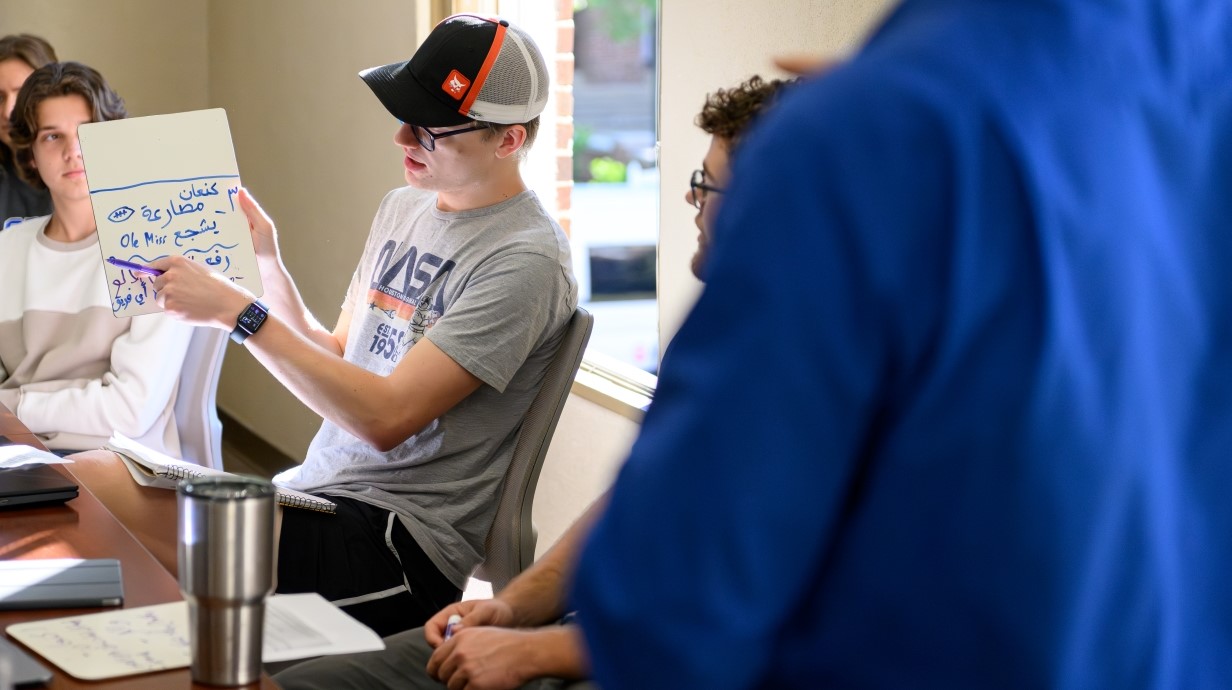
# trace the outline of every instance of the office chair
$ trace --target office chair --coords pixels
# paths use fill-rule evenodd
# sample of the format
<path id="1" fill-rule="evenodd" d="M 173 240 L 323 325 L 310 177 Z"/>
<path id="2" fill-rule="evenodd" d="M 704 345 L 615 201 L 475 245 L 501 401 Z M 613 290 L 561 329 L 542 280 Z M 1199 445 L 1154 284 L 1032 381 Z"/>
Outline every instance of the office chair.
<path id="1" fill-rule="evenodd" d="M 535 491 L 547 450 L 583 355 L 592 330 L 593 315 L 579 306 L 567 325 L 565 335 L 545 374 L 544 379 L 524 418 L 515 443 L 512 459 L 499 491 L 499 503 L 493 523 L 485 540 L 485 560 L 474 573 L 474 577 L 490 583 L 495 594 L 534 561 L 537 535 L 532 519 L 532 510 Z"/>
<path id="2" fill-rule="evenodd" d="M 195 327 L 184 359 L 174 409 L 174 414 L 179 435 L 182 460 L 217 469 L 223 469 L 221 446 L 222 425 L 217 414 L 216 393 L 228 335 L 225 331 L 207 327 Z"/>

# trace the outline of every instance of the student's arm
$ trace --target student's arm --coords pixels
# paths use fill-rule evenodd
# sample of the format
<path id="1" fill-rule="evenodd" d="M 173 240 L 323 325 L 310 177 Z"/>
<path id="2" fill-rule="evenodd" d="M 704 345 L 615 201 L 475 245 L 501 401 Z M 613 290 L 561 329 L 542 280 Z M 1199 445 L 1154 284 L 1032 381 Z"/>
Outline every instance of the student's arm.
<path id="1" fill-rule="evenodd" d="M 412 347 L 390 375 L 382 376 L 342 359 L 342 344 L 333 333 L 326 332 L 324 343 L 315 329 L 305 331 L 295 315 L 287 319 L 272 309 L 259 331 L 245 341 L 245 346 L 281 383 L 311 409 L 377 449 L 387 451 L 412 436 L 478 388 L 481 381 L 442 352 L 426 337 Z M 232 331 L 237 315 L 253 301 L 251 294 L 205 267 L 184 257 L 161 258 L 156 265 L 165 271 L 155 282 L 160 304 L 168 313 L 196 324 Z M 350 322 L 344 310 L 339 331 L 344 338 Z"/>
<path id="2" fill-rule="evenodd" d="M 281 258 L 276 229 L 271 219 L 246 189 L 241 189 L 238 197 L 240 205 L 248 220 L 264 292 L 260 300 L 282 319 L 288 327 L 325 349 L 341 356 L 346 344 L 346 325 L 340 320 L 332 333 L 321 325 L 307 308 L 298 289 Z M 349 314 L 343 313 L 349 324 Z"/>
<path id="3" fill-rule="evenodd" d="M 258 333 L 245 341 L 246 348 L 287 388 L 314 411 L 380 450 L 389 450 L 410 437 L 477 389 L 481 382 L 425 339 L 416 345 L 388 378 L 342 360 L 351 318 L 350 311 L 343 309 L 333 332 L 327 330 L 311 315 L 280 257 L 274 224 L 245 189 L 238 198 L 248 218 L 264 289 L 261 300 L 271 311 Z M 169 314 L 197 324 L 232 330 L 239 314 L 255 299 L 250 293 L 204 267 L 183 257 L 172 257 L 151 263 L 166 272 L 155 281 L 160 303 Z"/>
<path id="4" fill-rule="evenodd" d="M 489 690 L 510 690 L 532 680 L 545 677 L 578 680 L 589 676 L 589 665 L 585 656 L 580 632 L 574 624 L 530 629 L 512 629 L 489 627 L 472 628 L 458 632 L 434 652 L 427 665 L 427 672 L 449 687 Z"/>
<path id="5" fill-rule="evenodd" d="M 469 276 L 467 290 L 421 340 L 408 350 L 391 374 L 380 376 L 339 357 L 350 323 L 344 314 L 338 329 L 323 342 L 318 331 L 302 321 L 300 312 L 286 317 L 273 309 L 261 329 L 245 345 L 294 395 L 320 415 L 381 451 L 396 447 L 485 383 L 501 389 L 514 372 L 507 363 L 523 361 L 541 337 L 548 317 L 546 310 L 526 310 L 525 305 L 542 300 L 554 300 L 565 287 L 553 259 L 541 256 L 512 254 L 487 260 L 482 274 Z M 185 257 L 172 256 L 150 263 L 165 272 L 155 279 L 159 302 L 168 313 L 196 324 L 231 330 L 239 313 L 254 300 L 251 293 Z M 437 344 L 443 342 L 455 352 L 467 349 L 460 343 L 479 344 L 461 364 Z M 271 291 L 285 297 L 286 284 Z"/>
<path id="6" fill-rule="evenodd" d="M 443 633 L 449 617 L 454 614 L 463 615 L 462 622 L 455 629 L 484 626 L 513 627 L 526 627 L 544 625 L 563 616 L 565 590 L 578 553 L 596 518 L 602 511 L 607 497 L 602 497 L 593 503 L 583 515 L 579 517 L 548 551 L 525 571 L 513 579 L 495 598 L 488 600 L 470 600 L 449 605 L 433 616 L 424 626 L 426 640 L 433 648 L 443 643 Z"/>
<path id="7" fill-rule="evenodd" d="M 598 500 L 576 521 L 544 556 L 514 580 L 492 600 L 460 602 L 445 608 L 425 624 L 425 638 L 435 650 L 427 665 L 428 673 L 450 687 L 482 688 L 492 690 L 515 688 L 532 679 L 546 677 L 580 679 L 589 676 L 589 666 L 581 634 L 575 625 L 545 625 L 563 613 L 565 589 L 577 555 L 596 518 L 603 510 L 605 497 Z M 448 617 L 456 612 L 464 617 L 449 640 L 443 639 L 443 630 Z"/>
<path id="8" fill-rule="evenodd" d="M 594 523 L 603 512 L 607 499 L 606 494 L 594 501 L 588 509 L 577 519 L 545 554 L 525 571 L 510 582 L 496 597 L 513 611 L 513 625 L 520 626 L 541 625 L 557 619 L 565 613 L 566 588 L 573 572 L 578 555 Z"/>
<path id="9" fill-rule="evenodd" d="M 561 537 L 544 555 L 524 572 L 509 583 L 496 597 L 508 605 L 514 613 L 514 624 L 518 626 L 541 625 L 557 619 L 564 614 L 566 588 L 573 571 L 578 554 L 596 518 L 602 511 L 605 500 L 601 498 L 594 503 Z"/>
<path id="10" fill-rule="evenodd" d="M 425 338 L 412 347 L 390 376 L 382 376 L 350 363 L 321 348 L 287 326 L 286 322 L 271 315 L 259 332 L 246 341 L 249 350 L 286 387 L 313 410 L 379 450 L 392 449 L 421 430 L 480 387 L 481 381 Z"/>
<path id="11" fill-rule="evenodd" d="M 131 328 L 111 344 L 110 369 L 99 378 L 84 380 L 67 388 L 65 381 L 44 381 L 23 386 L 17 406 L 11 409 L 34 434 L 58 432 L 107 437 L 115 430 L 134 439 L 145 435 L 169 406 L 178 382 L 192 331 L 190 327 L 158 313 L 132 317 Z"/>

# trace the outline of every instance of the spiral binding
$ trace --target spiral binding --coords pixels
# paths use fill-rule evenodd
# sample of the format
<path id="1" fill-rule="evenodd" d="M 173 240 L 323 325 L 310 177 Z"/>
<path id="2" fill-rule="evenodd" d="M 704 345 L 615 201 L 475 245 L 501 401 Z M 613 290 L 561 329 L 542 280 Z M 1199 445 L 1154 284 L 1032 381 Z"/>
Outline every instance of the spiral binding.
<path id="1" fill-rule="evenodd" d="M 290 507 L 294 507 L 327 513 L 334 513 L 337 507 L 331 502 L 327 502 L 309 497 L 298 496 L 281 493 L 276 494 L 278 498 L 278 502 L 282 505 Z"/>
<path id="2" fill-rule="evenodd" d="M 276 488 L 276 499 L 279 504 L 284 506 L 312 510 L 317 512 L 330 513 L 336 512 L 336 506 L 331 502 L 304 494 L 298 495 L 286 493 L 282 488 Z M 192 468 L 179 465 L 169 465 L 162 467 L 162 473 L 171 478 L 178 480 L 208 476 L 210 473 L 196 471 Z"/>
<path id="3" fill-rule="evenodd" d="M 177 480 L 183 480 L 191 478 L 200 478 L 206 476 L 205 473 L 194 471 L 190 468 L 179 466 L 171 465 L 161 468 L 163 474 Z"/>

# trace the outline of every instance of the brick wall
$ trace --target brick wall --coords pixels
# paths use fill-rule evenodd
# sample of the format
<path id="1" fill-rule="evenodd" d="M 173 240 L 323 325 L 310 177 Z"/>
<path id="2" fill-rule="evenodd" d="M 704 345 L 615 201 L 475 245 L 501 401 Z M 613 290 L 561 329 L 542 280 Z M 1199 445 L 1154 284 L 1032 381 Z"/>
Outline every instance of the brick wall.
<path id="1" fill-rule="evenodd" d="M 556 158 L 556 199 L 558 211 L 557 219 L 567 235 L 571 233 L 571 204 L 573 185 L 572 161 L 574 49 L 575 29 L 573 9 L 573 0 L 556 0 L 556 45 L 554 53 L 554 88 L 557 104 L 554 139 Z"/>

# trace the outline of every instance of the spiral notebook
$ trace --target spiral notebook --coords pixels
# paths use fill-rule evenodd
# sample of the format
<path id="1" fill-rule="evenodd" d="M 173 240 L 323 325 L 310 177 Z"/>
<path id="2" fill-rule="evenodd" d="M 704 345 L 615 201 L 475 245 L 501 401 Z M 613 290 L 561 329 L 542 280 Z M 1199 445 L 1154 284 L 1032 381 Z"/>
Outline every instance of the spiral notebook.
<path id="1" fill-rule="evenodd" d="M 115 432 L 103 448 L 117 454 L 123 461 L 136 482 L 142 485 L 174 489 L 180 480 L 205 476 L 234 476 L 230 473 L 175 459 L 145 446 Z M 336 512 L 336 505 L 327 499 L 283 487 L 276 487 L 276 500 L 280 505 L 329 513 Z"/>

